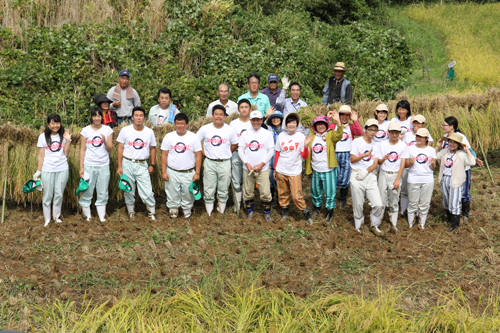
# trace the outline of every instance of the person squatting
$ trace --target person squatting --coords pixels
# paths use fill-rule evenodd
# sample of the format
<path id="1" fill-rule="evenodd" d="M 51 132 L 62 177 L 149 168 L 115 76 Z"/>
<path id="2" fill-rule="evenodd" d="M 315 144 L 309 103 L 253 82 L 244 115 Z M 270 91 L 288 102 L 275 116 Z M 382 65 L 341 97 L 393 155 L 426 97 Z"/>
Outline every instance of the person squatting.
<path id="1" fill-rule="evenodd" d="M 380 224 L 387 209 L 392 231 L 398 231 L 398 218 L 406 213 L 409 229 L 416 225 L 421 231 L 425 229 L 434 186 L 434 168 L 439 167 L 438 179 L 450 233 L 459 228 L 461 216 L 466 223 L 470 213 L 471 166 L 484 164 L 476 156 L 466 136 L 460 132 L 456 117 L 447 117 L 442 125 L 443 135 L 432 148 L 433 139 L 425 126 L 426 118 L 421 115 L 412 116 L 409 101 L 401 100 L 396 107 L 397 117 L 387 121 L 389 110 L 386 104 L 379 104 L 374 111 L 374 118 L 369 119 L 361 126 L 356 112 L 347 104 L 314 119 L 310 130 L 304 127 L 299 113 L 282 107 L 280 112 L 266 100 L 267 96 L 259 92 L 260 77 L 253 73 L 249 78 L 249 92 L 241 96 L 236 104 L 228 99 L 230 86 L 221 83 L 218 88 L 219 100 L 210 104 L 208 112 L 213 120 L 194 133 L 188 130 L 189 117 L 170 104 L 172 92 L 164 87 L 158 93 L 159 104 L 150 109 L 149 120 L 158 126 L 172 122 L 176 128 L 162 139 L 160 169 L 167 199 L 166 204 L 170 218 L 191 217 L 195 200 L 201 198 L 200 181 L 203 185 L 203 199 L 208 217 L 212 216 L 215 206 L 218 214 L 224 214 L 231 191 L 236 213 L 242 205 L 248 220 L 253 220 L 256 209 L 254 199 L 257 188 L 265 221 L 271 221 L 271 208 L 280 205 L 282 221 L 288 219 L 291 201 L 303 214 L 306 223 L 312 225 L 314 216 L 320 216 L 323 206 L 325 210 L 324 222 L 332 222 L 338 199 L 340 208 L 345 210 L 349 189 L 351 194 L 355 230 L 361 234 L 365 221 L 363 209 L 366 198 L 370 203 L 369 228 L 375 235 L 381 236 Z M 97 106 L 91 109 L 90 122 L 80 133 L 80 186 L 77 190 L 84 220 L 91 221 L 91 202 L 96 191 L 95 207 L 100 222 L 106 222 L 106 209 L 110 176 L 110 153 L 113 149 L 113 126 L 118 125 L 110 115 L 109 105 L 121 104 L 99 93 L 95 99 Z M 129 124 L 121 128 L 117 138 L 117 173 L 120 177 L 119 187 L 124 191 L 125 204 L 130 218 L 135 219 L 135 191 L 146 205 L 148 217 L 154 222 L 156 203 L 150 176 L 155 172 L 157 139 L 152 129 L 145 126 L 146 112 L 142 106 L 133 106 L 128 118 L 120 118 Z M 32 179 L 42 182 L 44 227 L 52 221 L 60 224 L 63 195 L 69 176 L 68 155 L 71 148 L 71 134 L 63 127 L 59 114 L 48 116 L 45 130 L 38 138 L 38 168 Z M 290 100 L 291 105 L 300 105 L 300 85 L 285 78 L 278 102 L 284 99 L 289 87 L 295 89 Z M 306 175 L 312 175 L 311 187 L 312 211 L 308 207 L 303 194 L 302 183 L 303 161 Z M 138 95 L 127 86 L 122 98 L 138 99 Z M 227 125 L 228 105 L 239 117 Z M 120 103 L 119 84 L 113 92 Z M 269 79 L 273 85 L 278 78 L 274 73 Z M 120 75 L 131 76 L 126 70 Z"/>

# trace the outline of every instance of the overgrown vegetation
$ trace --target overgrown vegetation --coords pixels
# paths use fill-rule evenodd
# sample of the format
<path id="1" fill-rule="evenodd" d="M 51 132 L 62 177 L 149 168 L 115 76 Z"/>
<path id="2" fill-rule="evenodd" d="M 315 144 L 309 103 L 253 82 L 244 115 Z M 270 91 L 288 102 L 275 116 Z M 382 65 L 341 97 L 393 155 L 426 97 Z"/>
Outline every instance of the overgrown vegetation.
<path id="1" fill-rule="evenodd" d="M 220 82 L 230 83 L 232 100 L 247 90 L 246 78 L 252 71 L 262 74 L 264 84 L 268 73 L 286 75 L 302 84 L 302 97 L 311 104 L 319 103 L 324 86 L 336 61 L 344 61 L 350 70 L 348 77 L 353 83 L 356 99 L 391 98 L 406 86 L 411 62 L 411 52 L 397 31 L 369 23 L 356 22 L 335 26 L 316 19 L 307 9 L 289 10 L 280 5 L 272 15 L 267 15 L 257 6 L 243 7 L 231 1 L 219 0 L 171 0 L 160 3 L 154 2 L 137 3 L 135 9 L 127 2 L 116 2 L 113 10 L 107 11 L 108 2 L 84 2 L 76 7 L 81 9 L 78 18 L 69 10 L 50 11 L 56 4 L 49 1 L 5 3 L 0 15 L 4 27 L 0 30 L 0 103 L 2 118 L 28 120 L 39 125 L 48 114 L 56 112 L 61 114 L 66 123 L 83 124 L 86 120 L 93 97 L 97 92 L 107 92 L 109 88 L 117 84 L 117 70 L 128 68 L 132 76 L 131 84 L 137 89 L 146 108 L 156 104 L 156 91 L 165 85 L 173 91 L 174 103 L 184 111 L 194 116 L 203 113 L 209 103 L 216 98 L 215 89 Z"/>

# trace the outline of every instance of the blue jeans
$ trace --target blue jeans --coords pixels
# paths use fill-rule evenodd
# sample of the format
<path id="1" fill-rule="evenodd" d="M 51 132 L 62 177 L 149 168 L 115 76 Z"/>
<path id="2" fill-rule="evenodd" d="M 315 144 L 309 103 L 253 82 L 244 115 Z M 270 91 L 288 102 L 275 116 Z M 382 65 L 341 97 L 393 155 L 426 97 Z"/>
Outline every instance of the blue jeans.
<path id="1" fill-rule="evenodd" d="M 350 185 L 350 177 L 352 169 L 351 170 L 350 161 L 350 152 L 337 152 L 336 155 L 338 164 L 337 171 L 337 187 L 342 188 L 348 188 Z"/>

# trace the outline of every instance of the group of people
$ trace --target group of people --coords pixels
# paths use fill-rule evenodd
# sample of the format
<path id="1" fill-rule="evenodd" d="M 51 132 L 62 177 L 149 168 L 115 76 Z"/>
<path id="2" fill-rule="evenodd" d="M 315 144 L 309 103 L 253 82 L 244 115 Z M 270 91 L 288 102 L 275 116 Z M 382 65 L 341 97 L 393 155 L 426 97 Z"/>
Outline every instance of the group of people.
<path id="1" fill-rule="evenodd" d="M 175 123 L 175 130 L 165 135 L 161 143 L 161 169 L 170 217 L 191 216 L 199 180 L 203 179 L 203 197 L 208 217 L 215 210 L 224 215 L 231 187 L 236 211 L 243 205 L 250 221 L 254 216 L 254 195 L 258 188 L 264 218 L 271 221 L 271 208 L 275 202 L 281 207 L 283 220 L 288 217 L 291 201 L 303 212 L 306 223 L 313 224 L 313 216 L 319 215 L 324 203 L 326 223 L 333 219 L 337 198 L 341 208 L 345 208 L 350 187 L 355 228 L 359 233 L 364 223 L 363 208 L 365 197 L 371 202 L 370 229 L 377 235 L 383 234 L 379 228 L 386 206 L 393 230 L 397 230 L 398 215 L 407 213 L 410 228 L 417 222 L 419 229 L 424 230 L 434 184 L 433 170 L 439 163 L 442 198 L 451 232 L 458 227 L 461 214 L 467 220 L 470 209 L 470 166 L 483 163 L 476 158 L 466 137 L 459 131 L 457 118 L 448 117 L 443 124 L 444 136 L 432 147 L 433 140 L 425 126 L 425 118 L 421 115 L 412 116 L 409 102 L 402 100 L 396 106 L 397 117 L 387 121 L 389 110 L 385 104 L 377 105 L 373 119 L 368 119 L 362 128 L 358 121 L 358 115 L 349 105 L 352 101 L 352 87 L 344 77 L 345 65 L 337 62 L 334 76 L 329 79 L 324 90 L 324 103 L 344 102 L 341 108 L 315 118 L 310 129 L 305 128 L 297 111 L 307 104 L 300 99 L 301 85 L 282 77 L 283 88 L 278 87 L 278 76 L 272 73 L 268 78 L 269 87 L 259 92 L 260 76 L 252 73 L 248 78 L 248 92 L 240 97 L 236 103 L 229 100 L 229 85 L 220 83 L 217 93 L 220 99 L 208 105 L 207 116 L 213 117 L 213 122 L 203 126 L 195 133 L 187 130 L 190 118 L 171 104 L 172 92 L 164 87 L 158 91 L 158 105 L 151 107 L 148 118 L 137 93 L 130 85 L 130 73 L 125 70 L 120 72 L 118 85 L 110 89 L 107 95 L 97 94 L 94 99 L 96 106 L 91 109 L 90 124 L 80 132 L 80 178 L 86 184 L 79 201 L 85 219 L 91 220 L 90 206 L 95 189 L 97 194 L 95 205 L 100 222 L 106 221 L 106 208 L 110 175 L 109 153 L 113 148 L 113 127 L 125 121 L 132 123 L 121 129 L 117 139 L 117 169 L 129 217 L 135 218 L 135 189 L 147 207 L 149 219 L 154 220 L 156 203 L 150 177 L 156 168 L 156 140 L 153 130 L 143 125 L 147 119 L 154 125 Z M 67 158 L 70 148 L 71 134 L 62 126 L 60 117 L 54 113 L 48 117 L 45 131 L 39 137 L 38 171 L 32 176 L 35 180 L 40 178 L 43 185 L 43 211 L 46 227 L 52 219 L 60 223 L 63 194 L 69 176 Z M 307 176 L 312 174 L 311 193 L 313 210 L 308 209 L 302 190 L 303 160 Z M 228 125 L 224 122 L 227 115 L 235 113 L 240 115 Z"/>

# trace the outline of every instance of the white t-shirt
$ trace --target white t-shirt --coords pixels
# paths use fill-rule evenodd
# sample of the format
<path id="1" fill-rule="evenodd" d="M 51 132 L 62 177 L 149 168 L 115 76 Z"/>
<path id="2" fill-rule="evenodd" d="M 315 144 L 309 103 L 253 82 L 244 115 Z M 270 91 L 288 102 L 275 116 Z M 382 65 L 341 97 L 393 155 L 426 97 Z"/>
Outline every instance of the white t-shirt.
<path id="1" fill-rule="evenodd" d="M 436 153 L 434 148 L 428 146 L 424 148 L 419 148 L 415 145 L 408 147 L 409 151 L 410 158 L 415 158 L 415 162 L 412 167 L 408 168 L 408 183 L 429 183 L 434 182 L 433 171 L 430 167 L 431 162 L 432 158 L 436 158 Z"/>
<path id="2" fill-rule="evenodd" d="M 113 135 L 113 131 L 110 127 L 102 125 L 100 129 L 96 131 L 97 130 L 92 129 L 91 124 L 82 129 L 80 135 L 86 139 L 86 150 L 85 154 L 84 165 L 91 166 L 96 166 L 109 165 L 110 162 L 109 157 L 109 153 L 106 149 L 101 134 L 105 136 L 107 140 L 112 133 Z"/>
<path id="3" fill-rule="evenodd" d="M 409 118 L 408 118 L 404 121 L 398 120 L 400 119 L 396 117 L 391 119 L 391 122 L 396 122 L 400 124 L 402 129 L 402 132 L 411 132 L 413 129 L 412 123 L 411 122 Z"/>
<path id="4" fill-rule="evenodd" d="M 59 134 L 55 135 L 51 135 L 51 144 L 49 147 L 47 144 L 44 133 L 39 135 L 38 140 L 37 147 L 45 148 L 45 154 L 43 162 L 41 171 L 48 172 L 56 172 L 63 171 L 69 169 L 67 161 L 67 157 L 64 152 L 64 148 L 66 144 L 66 139 L 63 138 L 63 141 L 61 145 Z"/>
<path id="5" fill-rule="evenodd" d="M 382 143 L 380 142 L 388 141 L 389 139 L 388 131 L 388 127 L 390 123 L 389 121 L 385 120 L 383 123 L 378 125 L 378 130 L 375 136 L 372 140 L 373 141 L 377 144 Z"/>
<path id="6" fill-rule="evenodd" d="M 268 153 L 269 148 L 274 148 L 274 140 L 272 134 L 267 130 L 260 128 L 257 132 L 253 128 L 245 132 L 244 131 L 239 140 L 239 149 L 244 149 L 245 155 L 247 161 L 250 165 L 254 166 L 261 163 L 265 161 Z M 269 162 L 268 160 L 261 170 L 263 171 L 269 168 Z M 244 163 L 243 168 L 248 171 L 248 169 Z"/>
<path id="7" fill-rule="evenodd" d="M 297 132 L 292 135 L 283 132 L 278 136 L 275 147 L 275 150 L 281 152 L 276 166 L 276 171 L 283 175 L 288 176 L 296 176 L 302 174 L 302 157 L 300 153 L 304 151 L 304 142 L 305 138 L 304 134 Z"/>
<path id="8" fill-rule="evenodd" d="M 351 149 L 350 154 L 358 157 L 369 151 L 373 148 L 372 152 L 372 156 L 365 157 L 359 161 L 355 163 L 350 162 L 351 168 L 354 170 L 363 170 L 367 169 L 372 166 L 377 155 L 376 150 L 376 146 L 374 142 L 368 143 L 364 140 L 364 137 L 360 137 L 353 140 Z"/>
<path id="9" fill-rule="evenodd" d="M 226 112 L 228 116 L 234 113 L 238 113 L 238 104 L 233 101 L 229 100 L 228 101 L 226 105 L 225 104 Z M 220 100 L 221 99 L 219 99 L 215 101 L 211 103 L 210 103 L 207 109 L 206 117 L 212 117 L 212 110 L 215 105 L 223 105 Z"/>
<path id="10" fill-rule="evenodd" d="M 123 128 L 122 128 L 117 138 L 117 142 L 124 144 L 123 156 L 129 159 L 140 160 L 145 160 L 149 158 L 150 152 L 150 146 L 154 147 L 157 145 L 154 133 L 150 128 L 144 126 L 142 131 L 138 131 L 134 129 L 134 125 L 129 125 Z"/>
<path id="11" fill-rule="evenodd" d="M 201 127 L 197 133 L 197 136 L 199 140 L 204 142 L 204 149 L 206 157 L 210 159 L 221 159 L 225 160 L 230 159 L 232 155 L 231 148 L 231 144 L 238 144 L 238 139 L 234 130 L 231 126 L 224 124 L 222 128 L 218 129 L 214 127 L 213 123 L 210 123 Z"/>
<path id="12" fill-rule="evenodd" d="M 463 133 L 459 132 L 455 132 L 463 137 L 462 142 L 463 143 L 467 144 L 467 149 L 470 149 L 471 147 L 471 145 L 469 141 L 465 135 Z M 447 141 L 443 141 L 442 148 L 443 149 L 449 148 L 449 145 Z M 470 166 L 466 166 L 465 168 L 465 172 L 466 171 L 470 170 Z M 448 137 L 448 133 L 445 133 L 444 136 L 447 137 Z"/>
<path id="13" fill-rule="evenodd" d="M 168 151 L 167 160 L 167 166 L 178 171 L 188 170 L 194 168 L 196 164 L 195 152 L 198 152 L 202 150 L 201 143 L 194 132 L 188 131 L 180 137 L 175 130 L 165 135 L 161 145 L 161 150 Z"/>
<path id="14" fill-rule="evenodd" d="M 407 132 L 404 136 L 402 140 L 407 146 L 411 146 L 416 144 L 416 135 L 411 132 Z M 433 143 L 434 141 L 431 135 L 429 133 L 429 143 Z"/>
<path id="15" fill-rule="evenodd" d="M 386 141 L 379 144 L 377 148 L 377 158 L 382 159 L 387 154 L 389 158 L 380 166 L 382 170 L 390 172 L 398 172 L 400 168 L 401 164 L 401 159 L 405 158 L 409 158 L 408 148 L 402 141 L 398 140 L 397 144 L 391 145 L 389 141 Z"/>
<path id="16" fill-rule="evenodd" d="M 325 142 L 320 135 L 316 135 L 312 143 L 310 152 L 311 156 L 311 165 L 313 170 L 317 172 L 328 172 L 332 169 L 328 167 L 328 160 L 326 140 Z"/>
<path id="17" fill-rule="evenodd" d="M 229 124 L 235 131 L 238 139 L 241 137 L 242 133 L 253 128 L 252 127 L 250 120 L 247 122 L 242 122 L 239 118 L 234 120 Z"/>
<path id="18" fill-rule="evenodd" d="M 444 167 L 443 175 L 450 176 L 452 175 L 452 169 L 454 162 L 456 158 L 456 152 L 454 153 L 449 153 L 446 159 L 443 167 Z"/>
<path id="19" fill-rule="evenodd" d="M 336 143 L 336 152 L 350 152 L 353 139 L 349 123 L 345 124 L 343 124 L 343 135 L 341 139 L 341 140 Z"/>
<path id="20" fill-rule="evenodd" d="M 167 112 L 171 109 L 169 108 L 164 110 L 159 107 L 158 118 L 158 125 L 162 125 L 165 118 L 167 114 Z"/>

